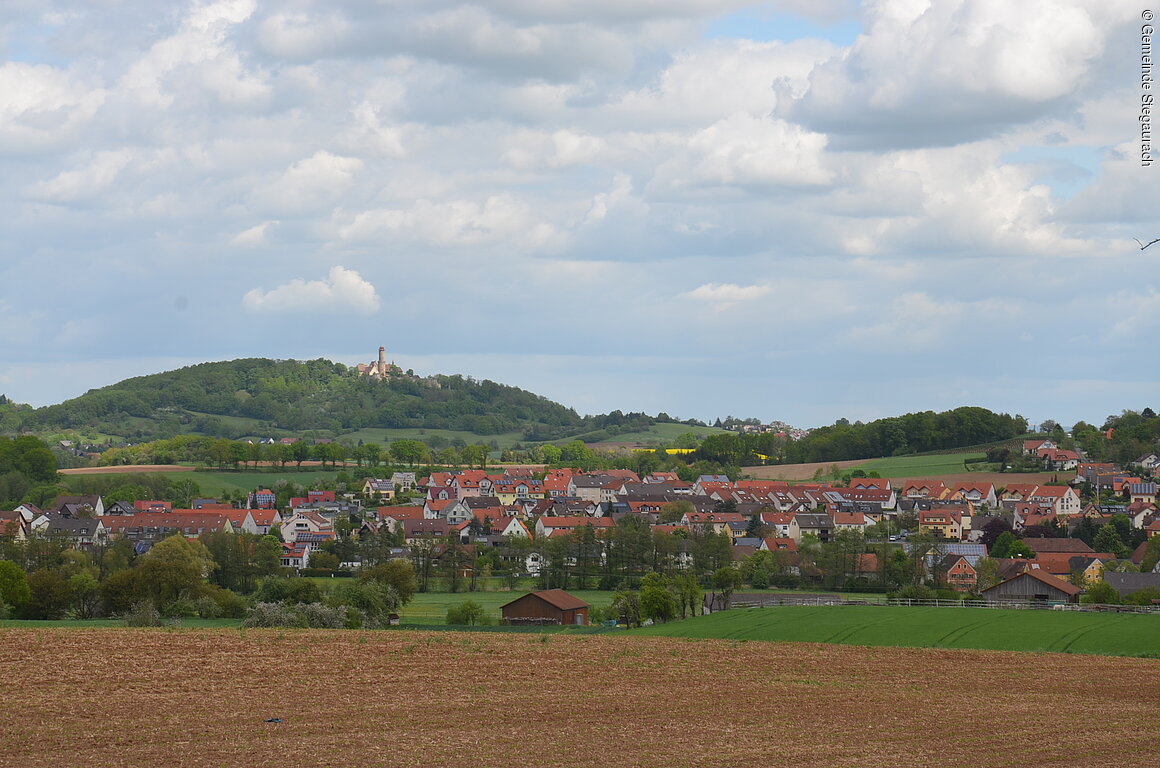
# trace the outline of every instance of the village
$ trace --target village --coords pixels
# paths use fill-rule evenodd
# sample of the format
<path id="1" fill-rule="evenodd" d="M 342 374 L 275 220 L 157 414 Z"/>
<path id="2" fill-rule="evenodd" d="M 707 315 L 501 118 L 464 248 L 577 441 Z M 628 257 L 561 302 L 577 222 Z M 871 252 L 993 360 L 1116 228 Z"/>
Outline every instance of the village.
<path id="1" fill-rule="evenodd" d="M 652 554 L 614 573 L 713 571 L 723 565 L 735 567 L 752 589 L 772 586 L 886 589 L 892 559 L 918 570 L 900 579 L 989 600 L 1025 600 L 1071 604 L 1097 584 L 1112 584 L 1123 598 L 1140 589 L 1160 587 L 1160 573 L 1153 557 L 1142 574 L 1150 539 L 1160 533 L 1156 478 L 1160 460 L 1154 453 L 1139 458 L 1133 475 L 1110 464 L 1090 463 L 1046 439 L 1024 441 L 1022 452 L 1061 474 L 1059 484 L 1007 484 L 851 477 L 846 484 L 743 479 L 708 474 L 686 482 L 670 471 L 639 476 L 627 468 L 585 472 L 564 468 L 505 467 L 500 471 L 465 469 L 433 471 L 424 476 L 401 470 L 344 491 L 310 490 L 278 510 L 276 492 L 259 486 L 238 505 L 207 498 L 193 500 L 189 509 L 175 509 L 170 502 L 143 499 L 106 504 L 100 496 L 56 498 L 46 510 L 27 503 L 0 514 L 3 532 L 17 541 L 41 535 L 80 550 L 100 550 L 121 539 L 130 542 L 138 556 L 174 532 L 191 539 L 225 532 L 278 537 L 286 572 L 345 573 L 359 569 L 372 546 L 375 560 L 408 559 L 419 574 L 451 574 L 454 588 L 477 589 L 477 577 L 506 574 L 512 587 L 527 577 L 543 588 L 591 584 L 614 572 L 608 558 L 613 537 L 625 525 L 643 533 Z"/>

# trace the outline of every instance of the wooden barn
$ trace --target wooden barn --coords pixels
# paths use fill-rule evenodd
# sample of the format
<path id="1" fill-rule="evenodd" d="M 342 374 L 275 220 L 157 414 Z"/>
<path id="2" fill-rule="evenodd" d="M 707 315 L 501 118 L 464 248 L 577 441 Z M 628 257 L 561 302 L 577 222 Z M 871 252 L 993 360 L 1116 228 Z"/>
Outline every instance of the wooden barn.
<path id="1" fill-rule="evenodd" d="M 982 595 L 987 602 L 1018 602 L 1022 601 L 1044 603 L 1078 603 L 1081 590 L 1076 586 L 1040 570 L 1029 570 L 982 591 Z"/>
<path id="2" fill-rule="evenodd" d="M 529 593 L 500 607 L 504 623 L 515 624 L 544 625 L 586 625 L 588 621 L 589 604 L 560 589 L 552 589 Z"/>

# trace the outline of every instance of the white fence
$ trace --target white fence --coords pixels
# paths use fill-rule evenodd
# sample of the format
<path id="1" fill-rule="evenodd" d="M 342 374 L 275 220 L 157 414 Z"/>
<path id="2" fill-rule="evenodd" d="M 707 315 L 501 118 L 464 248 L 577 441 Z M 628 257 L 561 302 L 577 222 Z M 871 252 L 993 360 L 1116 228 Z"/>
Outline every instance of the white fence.
<path id="1" fill-rule="evenodd" d="M 833 596 L 770 595 L 759 601 L 735 600 L 730 604 L 733 609 L 781 606 L 833 606 L 866 605 L 920 607 L 1003 609 L 1008 610 L 1044 610 L 1160 614 L 1160 606 L 1085 604 L 1073 604 L 1053 602 L 1021 601 L 999 601 L 889 598 L 845 599 Z"/>

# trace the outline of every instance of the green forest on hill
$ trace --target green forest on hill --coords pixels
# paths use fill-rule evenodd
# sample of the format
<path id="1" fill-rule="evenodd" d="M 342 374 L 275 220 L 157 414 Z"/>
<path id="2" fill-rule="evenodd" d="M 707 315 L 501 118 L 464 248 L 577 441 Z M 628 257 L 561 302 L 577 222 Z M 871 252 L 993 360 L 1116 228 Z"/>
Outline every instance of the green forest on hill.
<path id="1" fill-rule="evenodd" d="M 309 361 L 244 359 L 226 362 L 205 363 L 168 372 L 132 378 L 61 403 L 38 409 L 9 409 L 4 430 L 17 427 L 42 433 L 63 429 L 87 429 L 104 434 L 136 439 L 157 439 L 188 433 L 234 438 L 274 431 L 297 433 L 309 431 L 338 435 L 366 428 L 416 428 L 462 430 L 481 436 L 517 432 L 527 441 L 555 440 L 597 431 L 600 438 L 648 427 L 659 421 L 674 421 L 662 413 L 659 417 L 615 411 L 608 415 L 580 417 L 576 411 L 546 398 L 512 386 L 457 375 L 422 378 L 403 373 L 384 381 L 362 377 L 345 365 L 320 359 Z"/>

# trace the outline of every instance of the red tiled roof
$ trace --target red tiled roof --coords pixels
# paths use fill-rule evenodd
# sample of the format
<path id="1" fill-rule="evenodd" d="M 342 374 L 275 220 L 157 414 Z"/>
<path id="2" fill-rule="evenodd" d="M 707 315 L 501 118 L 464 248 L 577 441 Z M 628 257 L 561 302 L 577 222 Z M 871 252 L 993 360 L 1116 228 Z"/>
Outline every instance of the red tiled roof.
<path id="1" fill-rule="evenodd" d="M 589 607 L 589 604 L 560 589 L 552 589 L 529 593 L 531 594 L 556 608 L 560 610 L 575 610 Z M 505 607 L 516 601 L 511 601 L 500 608 Z"/>

